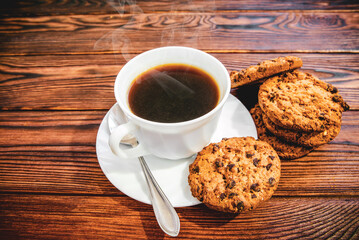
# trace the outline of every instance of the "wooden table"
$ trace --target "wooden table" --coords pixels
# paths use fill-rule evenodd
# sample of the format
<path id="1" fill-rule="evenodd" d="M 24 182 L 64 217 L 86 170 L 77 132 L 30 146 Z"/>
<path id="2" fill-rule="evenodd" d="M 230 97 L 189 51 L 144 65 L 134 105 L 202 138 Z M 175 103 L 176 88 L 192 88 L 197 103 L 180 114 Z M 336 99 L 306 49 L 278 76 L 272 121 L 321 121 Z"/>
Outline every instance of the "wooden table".
<path id="1" fill-rule="evenodd" d="M 287 55 L 300 56 L 304 63 L 302 69 L 337 87 L 352 109 L 344 113 L 341 133 L 330 143 L 320 147 L 305 157 L 290 161 L 282 161 L 282 175 L 279 187 L 273 198 L 254 211 L 237 215 L 230 215 L 210 210 L 203 205 L 177 208 L 181 223 L 179 238 L 283 239 L 359 239 L 359 57 L 359 5 L 354 1 L 285 1 L 273 0 L 244 2 L 232 0 L 154 1 L 108 1 L 18 1 L 6 0 L 1 2 L 0 15 L 0 202 L 0 239 L 159 239 L 170 238 L 159 229 L 151 206 L 136 201 L 117 190 L 107 179 L 101 170 L 97 159 L 95 146 L 97 130 L 104 116 L 115 101 L 113 90 L 115 77 L 123 65 L 130 59 L 143 51 L 162 46 L 177 45 L 194 47 L 208 52 L 224 63 L 228 70 L 241 69 L 265 60 Z M 251 96 L 244 91 L 232 92 L 249 106 Z"/>

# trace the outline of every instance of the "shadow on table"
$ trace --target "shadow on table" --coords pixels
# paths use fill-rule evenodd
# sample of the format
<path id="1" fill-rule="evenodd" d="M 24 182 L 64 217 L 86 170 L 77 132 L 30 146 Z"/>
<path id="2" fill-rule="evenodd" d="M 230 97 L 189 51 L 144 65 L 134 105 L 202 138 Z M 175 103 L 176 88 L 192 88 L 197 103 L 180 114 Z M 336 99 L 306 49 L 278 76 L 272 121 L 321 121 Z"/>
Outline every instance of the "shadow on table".
<path id="1" fill-rule="evenodd" d="M 177 212 L 180 214 L 180 218 L 185 219 L 190 222 L 199 227 L 205 229 L 218 228 L 226 224 L 236 218 L 239 214 L 226 213 L 224 212 L 216 211 L 207 207 L 204 204 L 200 204 L 195 206 L 184 208 L 176 208 Z"/>
<path id="2" fill-rule="evenodd" d="M 179 208 L 175 208 L 180 218 L 181 224 L 181 229 L 179 237 L 189 234 L 188 228 L 195 229 L 200 232 L 202 230 L 211 229 L 215 230 L 228 223 L 239 216 L 239 214 L 235 214 L 225 213 L 217 211 L 208 208 L 203 204 L 194 206 Z M 170 237 L 162 231 L 157 222 L 153 211 L 152 206 L 137 201 L 126 196 L 124 197 L 113 197 L 113 200 L 117 202 L 119 206 L 126 206 L 129 212 L 133 212 L 134 214 L 138 216 L 139 225 L 142 225 L 145 235 L 145 239 L 154 239 L 158 240 Z M 142 233 L 137 233 L 139 238 L 144 236 L 139 235 Z M 132 218 L 130 215 L 129 218 Z"/>
<path id="3" fill-rule="evenodd" d="M 168 235 L 163 232 L 157 222 L 152 206 L 138 201 L 124 195 L 120 197 L 112 197 L 113 200 L 118 203 L 115 205 L 121 206 L 122 210 L 125 207 L 129 213 L 133 212 L 133 216 L 128 216 L 128 220 L 121 218 L 125 221 L 134 222 L 129 219 L 131 218 L 138 222 L 138 227 L 142 226 L 146 236 L 144 238 L 152 240 L 158 240 L 163 239 Z M 139 232 L 136 232 L 137 237 L 141 239 Z M 134 219 L 137 217 L 138 219 Z"/>

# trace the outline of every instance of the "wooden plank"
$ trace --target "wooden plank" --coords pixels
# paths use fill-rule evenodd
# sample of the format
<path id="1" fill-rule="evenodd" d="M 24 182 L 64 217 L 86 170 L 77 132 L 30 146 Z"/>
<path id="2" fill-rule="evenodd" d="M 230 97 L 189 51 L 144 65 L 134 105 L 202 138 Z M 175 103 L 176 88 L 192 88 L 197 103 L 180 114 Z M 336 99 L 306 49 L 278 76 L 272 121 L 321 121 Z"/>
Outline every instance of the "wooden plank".
<path id="1" fill-rule="evenodd" d="M 124 196 L 106 178 L 98 164 L 94 147 L 77 147 L 63 146 L 46 146 L 35 145 L 31 146 L 0 147 L 0 174 L 0 192 L 67 194 L 81 194 L 95 195 L 102 194 L 114 196 Z M 359 164 L 359 150 L 357 146 L 343 145 L 331 143 L 320 148 L 303 158 L 292 161 L 282 161 L 282 174 L 279 187 L 274 196 L 359 196 Z"/>
<path id="2" fill-rule="evenodd" d="M 105 110 L 110 108 L 115 102 L 113 90 L 114 82 L 117 74 L 125 63 L 136 54 L 117 54 L 93 55 L 62 55 L 30 56 L 0 56 L 0 110 L 28 109 L 32 110 L 43 109 L 54 109 L 71 110 L 92 109 Z M 356 54 L 293 54 L 302 58 L 304 63 L 302 69 L 337 87 L 344 98 L 353 110 L 359 110 L 359 80 L 359 67 Z M 261 61 L 287 55 L 294 55 L 290 53 L 253 54 L 223 53 L 210 53 L 226 66 L 228 71 L 242 69 Z M 256 99 L 256 93 L 245 87 L 233 92 L 242 102 L 248 106 Z"/>
<path id="3" fill-rule="evenodd" d="M 259 11 L 278 10 L 349 10 L 358 9 L 359 4 L 355 1 L 335 1 L 305 0 L 286 2 L 279 0 L 247 1 L 225 0 L 204 0 L 176 1 L 166 0 L 152 1 L 140 0 L 142 1 L 120 0 L 116 1 L 112 0 L 103 0 L 93 1 L 87 0 L 74 2 L 72 1 L 43 1 L 35 0 L 21 1 L 1 0 L 0 16 L 34 16 L 63 15 L 86 14 L 111 14 L 118 13 L 118 14 L 159 12 L 179 11 L 202 12 L 227 10 L 225 11 L 261 10 Z"/>
<path id="4" fill-rule="evenodd" d="M 34 111 L 2 111 L 0 117 L 0 191 L 4 192 L 82 194 L 99 195 L 97 194 L 123 195 L 112 186 L 102 172 L 97 161 L 95 146 L 98 127 L 106 111 L 54 111 L 48 112 Z M 342 130 L 335 140 L 330 143 L 322 146 L 305 157 L 291 161 L 282 161 L 282 174 L 279 187 L 275 194 L 279 196 L 359 196 L 359 129 L 357 125 L 359 115 L 357 111 L 344 112 Z"/>
<path id="5" fill-rule="evenodd" d="M 170 237 L 164 234 L 157 225 L 151 206 L 129 199 L 121 197 L 108 197 L 102 196 L 89 198 L 85 196 L 14 195 L 8 195 L 0 194 L 1 217 L 0 232 L 2 237 L 8 239 L 100 239 L 170 239 Z M 358 215 L 359 207 L 359 198 L 278 198 L 274 197 L 253 211 L 236 215 L 225 214 L 211 210 L 202 205 L 177 209 L 181 224 L 180 238 L 193 239 L 206 239 L 210 236 L 215 239 L 261 239 L 265 238 L 276 239 L 358 239 L 359 219 Z"/>
<path id="6" fill-rule="evenodd" d="M 189 46 L 205 50 L 228 51 L 238 50 L 283 51 L 339 51 L 356 52 L 359 48 L 359 14 L 344 12 L 272 12 L 249 12 L 183 13 L 139 14 L 118 16 L 109 14 L 103 15 L 44 16 L 40 17 L 22 18 L 11 17 L 2 19 L 4 27 L 0 28 L 0 53 L 9 55 L 16 54 L 48 54 L 109 52 L 122 53 L 136 53 L 162 46 L 175 45 Z"/>

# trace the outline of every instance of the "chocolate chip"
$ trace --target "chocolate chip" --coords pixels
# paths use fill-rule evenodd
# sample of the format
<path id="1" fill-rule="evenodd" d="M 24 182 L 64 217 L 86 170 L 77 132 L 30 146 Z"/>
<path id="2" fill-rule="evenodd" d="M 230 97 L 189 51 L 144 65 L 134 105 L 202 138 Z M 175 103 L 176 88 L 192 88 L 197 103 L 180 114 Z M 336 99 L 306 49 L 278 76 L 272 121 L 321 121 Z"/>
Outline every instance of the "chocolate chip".
<path id="1" fill-rule="evenodd" d="M 227 166 L 229 169 L 230 172 L 231 170 L 235 165 L 236 164 L 229 164 Z"/>
<path id="2" fill-rule="evenodd" d="M 257 192 L 259 192 L 260 191 L 259 186 L 259 184 L 257 183 L 253 184 L 250 186 L 250 188 L 251 190 Z"/>
<path id="3" fill-rule="evenodd" d="M 219 160 L 221 159 L 217 158 L 215 162 L 215 164 L 217 168 L 222 167 L 224 166 L 223 162 Z"/>
<path id="4" fill-rule="evenodd" d="M 258 72 L 265 72 L 266 70 L 266 68 L 264 67 L 259 67 L 258 70 Z"/>
<path id="5" fill-rule="evenodd" d="M 343 102 L 342 106 L 344 111 L 348 111 L 350 108 L 350 107 L 347 103 Z"/>
<path id="6" fill-rule="evenodd" d="M 327 89 L 326 90 L 332 93 L 337 93 L 338 91 L 338 89 L 332 85 L 328 83 L 327 85 Z"/>
<path id="7" fill-rule="evenodd" d="M 218 144 L 214 144 L 213 146 L 212 153 L 214 153 L 219 149 L 219 145 Z"/>
<path id="8" fill-rule="evenodd" d="M 253 193 L 251 197 L 253 198 L 257 198 L 258 197 L 254 194 Z"/>
<path id="9" fill-rule="evenodd" d="M 271 186 L 273 186 L 274 185 L 275 179 L 272 177 L 270 177 L 268 181 Z"/>
<path id="10" fill-rule="evenodd" d="M 236 185 L 236 182 L 233 180 L 226 186 L 231 189 Z"/>
<path id="11" fill-rule="evenodd" d="M 226 194 L 225 193 L 221 193 L 220 195 L 220 199 L 223 200 L 226 196 Z"/>
<path id="12" fill-rule="evenodd" d="M 229 198 L 234 198 L 232 197 L 239 195 L 236 193 L 230 193 L 228 197 Z"/>
<path id="13" fill-rule="evenodd" d="M 340 102 L 340 97 L 338 95 L 334 95 L 332 98 L 333 101 L 336 102 Z"/>
<path id="14" fill-rule="evenodd" d="M 195 166 L 192 170 L 193 172 L 198 173 L 199 173 L 199 166 Z"/>
<path id="15" fill-rule="evenodd" d="M 322 112 L 318 115 L 321 115 L 317 118 L 319 118 L 319 120 L 325 120 L 325 116 L 326 114 Z"/>
<path id="16" fill-rule="evenodd" d="M 275 94 L 274 93 L 270 93 L 269 100 L 269 101 L 274 102 Z"/>
<path id="17" fill-rule="evenodd" d="M 239 201 L 241 202 L 238 202 L 236 206 L 239 211 L 243 210 L 244 206 L 244 205 L 243 201 Z"/>
<path id="18" fill-rule="evenodd" d="M 268 170 L 272 167 L 272 164 L 270 162 L 266 167 L 267 171 Z"/>
<path id="19" fill-rule="evenodd" d="M 270 155 L 269 158 L 271 158 L 272 160 L 276 157 L 271 155 Z"/>
<path id="20" fill-rule="evenodd" d="M 258 158 L 254 158 L 253 161 L 254 166 L 256 166 L 257 168 L 259 161 L 259 159 Z"/>
<path id="21" fill-rule="evenodd" d="M 254 145 L 254 149 L 257 150 L 257 145 Z"/>
<path id="22" fill-rule="evenodd" d="M 254 156 L 254 153 L 251 153 L 247 152 L 246 155 L 247 158 L 252 158 L 250 157 Z"/>

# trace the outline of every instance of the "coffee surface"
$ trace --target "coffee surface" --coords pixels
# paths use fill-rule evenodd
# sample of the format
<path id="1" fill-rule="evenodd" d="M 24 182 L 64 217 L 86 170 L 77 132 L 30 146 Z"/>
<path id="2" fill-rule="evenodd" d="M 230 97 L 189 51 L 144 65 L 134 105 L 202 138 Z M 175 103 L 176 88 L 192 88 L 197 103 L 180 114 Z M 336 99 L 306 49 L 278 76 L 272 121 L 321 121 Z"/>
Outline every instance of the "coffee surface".
<path id="1" fill-rule="evenodd" d="M 212 110 L 217 104 L 219 100 L 219 89 L 217 83 L 209 74 L 202 70 L 192 66 L 180 64 L 168 64 L 158 66 L 148 70 L 137 77 L 130 87 L 128 100 L 131 111 L 136 115 L 145 119 L 157 122 L 170 123 L 181 122 L 191 120 L 201 116 Z"/>

